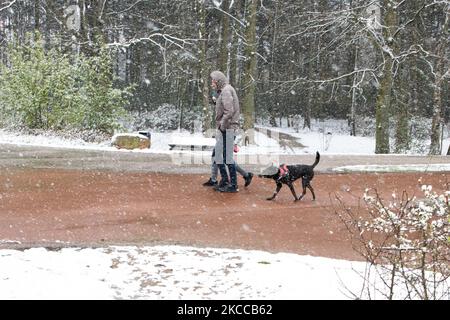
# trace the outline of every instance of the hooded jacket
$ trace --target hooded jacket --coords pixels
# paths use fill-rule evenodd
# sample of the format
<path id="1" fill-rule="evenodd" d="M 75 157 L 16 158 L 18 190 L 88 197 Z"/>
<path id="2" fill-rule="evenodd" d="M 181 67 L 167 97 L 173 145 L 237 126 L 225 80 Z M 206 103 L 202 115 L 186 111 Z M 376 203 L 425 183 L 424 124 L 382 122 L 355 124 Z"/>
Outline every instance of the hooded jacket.
<path id="1" fill-rule="evenodd" d="M 217 82 L 218 90 L 220 93 L 217 99 L 215 112 L 216 110 L 216 128 L 223 131 L 227 129 L 232 129 L 236 130 L 239 129 L 239 119 L 240 113 L 239 100 L 236 93 L 235 89 L 228 83 L 228 79 L 222 72 L 218 71 L 214 71 L 210 74 L 211 78 Z"/>

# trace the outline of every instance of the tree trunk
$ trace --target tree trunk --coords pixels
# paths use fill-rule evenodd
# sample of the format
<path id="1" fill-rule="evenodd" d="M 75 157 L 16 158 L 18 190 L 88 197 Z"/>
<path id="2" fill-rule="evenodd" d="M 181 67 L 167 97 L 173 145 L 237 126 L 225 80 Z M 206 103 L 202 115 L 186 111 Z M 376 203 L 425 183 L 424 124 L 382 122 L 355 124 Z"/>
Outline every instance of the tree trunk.
<path id="1" fill-rule="evenodd" d="M 80 3 L 80 28 L 78 37 L 80 45 L 80 51 L 88 55 L 89 51 L 88 48 L 87 50 L 89 39 L 89 26 L 86 11 L 86 5 L 85 0 L 81 0 Z"/>
<path id="2" fill-rule="evenodd" d="M 404 103 L 400 102 L 398 105 L 397 118 L 396 130 L 395 153 L 406 153 L 407 149 L 408 151 L 410 147 L 409 120 L 408 105 Z"/>
<path id="3" fill-rule="evenodd" d="M 238 35 L 238 32 L 232 32 L 231 38 L 232 44 L 230 50 L 230 63 L 229 78 L 230 82 L 235 88 L 239 97 L 240 89 L 240 65 L 238 62 L 238 58 L 240 54 L 240 47 L 242 42 Z M 241 19 L 241 8 L 243 1 L 235 1 L 231 11 L 233 15 L 238 19 Z M 241 27 L 233 18 L 231 21 L 233 29 L 239 30 Z"/>
<path id="4" fill-rule="evenodd" d="M 179 119 L 178 128 L 179 130 L 183 129 L 184 125 L 184 104 L 178 99 L 178 105 L 177 103 L 179 110 Z M 176 92 L 178 93 L 179 92 L 178 87 L 179 89 L 179 82 L 177 79 L 175 85 L 177 89 Z M 178 98 L 178 94 L 177 93 L 177 98 Z"/>
<path id="5" fill-rule="evenodd" d="M 395 3 L 391 0 L 383 0 L 383 7 L 385 11 L 383 15 L 383 36 L 387 46 L 382 48 L 383 52 L 384 65 L 377 97 L 376 106 L 376 142 L 375 153 L 380 154 L 386 154 L 390 153 L 389 124 L 389 119 L 392 113 L 391 108 L 391 98 L 393 86 L 393 71 L 394 61 L 391 54 L 394 54 L 394 41 L 393 37 L 395 30 L 398 25 L 397 20 L 397 16 Z"/>
<path id="6" fill-rule="evenodd" d="M 350 135 L 352 136 L 356 136 L 356 86 L 358 79 L 358 75 L 357 73 L 353 75 L 352 88 L 351 108 L 350 113 Z M 357 63 L 358 59 L 358 45 L 356 44 L 354 48 L 354 52 L 353 71 L 356 71 L 358 67 Z"/>
<path id="7" fill-rule="evenodd" d="M 423 85 L 420 80 L 420 73 L 422 73 L 418 70 L 419 60 L 419 56 L 414 55 L 410 58 L 412 59 L 411 64 L 412 68 L 409 70 L 410 78 L 410 83 L 412 87 L 410 94 L 410 102 L 409 102 L 411 113 L 416 114 L 419 109 L 419 95 L 418 91 L 421 85 Z M 424 43 L 425 37 L 419 33 L 421 28 L 422 22 L 420 18 L 416 18 L 413 24 L 412 37 L 412 43 L 415 44 L 425 45 Z M 421 2 L 412 1 L 413 10 L 416 12 L 420 10 Z"/>
<path id="8" fill-rule="evenodd" d="M 223 72 L 229 78 L 228 58 L 229 54 L 230 34 L 230 30 L 229 25 L 230 23 L 230 19 L 228 14 L 223 13 L 221 21 L 222 23 L 221 42 L 219 56 L 219 70 Z M 223 0 L 223 11 L 228 13 L 229 7 L 229 0 Z"/>
<path id="9" fill-rule="evenodd" d="M 81 12 L 81 27 L 80 25 L 81 43 L 82 43 L 81 48 L 82 52 L 89 56 L 94 56 L 98 55 L 100 48 L 106 39 L 103 29 L 103 23 L 99 16 L 102 14 L 103 6 L 105 0 L 92 1 L 86 0 L 82 0 L 80 8 Z"/>
<path id="10" fill-rule="evenodd" d="M 199 24 L 198 34 L 199 40 L 199 57 L 200 61 L 199 65 L 200 85 L 200 90 L 202 94 L 202 105 L 203 111 L 202 128 L 202 132 L 206 132 L 211 129 L 211 125 L 212 121 L 211 116 L 211 108 L 209 104 L 209 80 L 208 67 L 206 58 L 207 50 L 206 22 L 206 13 L 203 1 L 196 1 L 198 18 Z"/>
<path id="11" fill-rule="evenodd" d="M 237 38 L 238 38 L 236 34 L 233 34 L 231 38 L 230 58 L 229 69 L 229 81 L 235 88 L 238 93 L 239 93 L 239 84 L 237 74 L 238 72 L 237 67 L 238 67 L 237 60 L 237 54 L 238 42 Z"/>
<path id="12" fill-rule="evenodd" d="M 438 63 L 438 67 L 436 68 L 435 77 L 433 97 L 433 114 L 431 132 L 431 141 L 429 155 L 437 155 L 441 154 L 441 140 L 442 118 L 442 101 L 441 97 L 442 91 L 441 92 L 442 80 L 442 75 L 439 69 L 441 63 Z"/>
<path id="13" fill-rule="evenodd" d="M 256 26 L 257 0 L 250 0 L 248 9 L 249 13 L 247 16 L 248 20 L 245 34 L 246 36 L 246 44 L 244 53 L 246 61 L 244 72 L 243 86 L 244 94 L 242 105 L 242 109 L 244 117 L 244 131 L 254 127 L 255 117 L 255 91 L 256 83 L 255 79 L 256 73 Z"/>
<path id="14" fill-rule="evenodd" d="M 357 96 L 356 91 L 356 86 L 358 79 L 358 75 L 356 72 L 352 77 L 348 77 L 346 80 L 348 85 L 351 86 L 351 97 L 347 103 L 347 99 L 344 100 L 346 104 L 349 103 L 350 109 L 347 115 L 348 125 L 350 129 L 350 136 L 356 136 L 356 100 Z M 358 60 L 359 42 L 357 39 L 354 44 L 353 43 L 348 52 L 348 59 L 349 63 L 348 72 L 355 72 L 358 67 Z M 349 0 L 349 8 L 353 10 L 353 1 Z M 357 22 L 357 19 L 355 15 L 354 21 Z M 342 6 L 340 9 L 342 10 Z"/>
<path id="15" fill-rule="evenodd" d="M 304 109 L 303 116 L 304 120 L 303 127 L 304 130 L 306 128 L 311 129 L 311 105 L 313 104 L 314 98 L 314 94 L 315 86 L 311 87 L 313 88 L 309 88 L 308 93 L 308 101 Z"/>
<path id="16" fill-rule="evenodd" d="M 440 29 L 439 34 L 438 43 L 436 47 L 436 53 L 437 59 L 435 75 L 433 99 L 433 115 L 431 133 L 431 142 L 429 154 L 432 155 L 436 155 L 441 154 L 441 132 L 443 125 L 443 109 L 444 107 L 442 101 L 442 89 L 444 81 L 444 76 L 446 68 L 445 58 L 446 51 L 448 44 L 448 33 L 450 10 L 450 3 L 443 6 L 445 17 Z"/>
<path id="17" fill-rule="evenodd" d="M 307 128 L 311 130 L 311 117 L 313 105 L 314 105 L 317 98 L 316 97 L 316 88 L 317 88 L 316 84 L 312 82 L 307 90 L 307 101 L 306 105 L 303 110 L 303 116 L 304 120 L 303 129 Z M 317 69 L 314 67 L 316 66 L 315 62 L 311 59 L 309 60 L 307 71 L 308 69 L 308 74 L 311 78 L 316 79 L 317 79 Z M 310 41 L 313 42 L 313 40 Z M 310 49 L 312 49 L 311 46 Z"/>
<path id="18" fill-rule="evenodd" d="M 274 81 L 278 81 L 279 70 L 276 71 L 278 64 L 275 58 L 277 51 L 277 37 L 278 15 L 280 2 L 276 3 L 274 14 L 271 20 L 269 21 L 269 25 L 273 25 L 272 41 L 271 46 L 271 65 L 269 70 L 269 74 L 268 78 Z M 267 98 L 268 105 L 267 109 L 269 117 L 269 124 L 273 127 L 277 127 L 276 116 L 279 112 L 278 104 L 280 100 L 279 97 L 279 88 L 277 87 L 273 88 L 269 81 L 267 81 L 266 89 L 269 91 L 273 89 L 268 95 Z"/>
<path id="19" fill-rule="evenodd" d="M 34 18 L 35 30 L 38 31 L 39 31 L 40 25 L 40 0 L 35 0 L 34 3 Z"/>
<path id="20" fill-rule="evenodd" d="M 380 85 L 377 98 L 376 105 L 376 142 L 375 153 L 380 154 L 389 154 L 390 150 L 389 127 L 389 119 L 391 111 L 391 104 L 392 80 L 392 71 L 393 61 L 389 55 L 385 54 L 385 63 L 383 73 L 381 77 Z"/>

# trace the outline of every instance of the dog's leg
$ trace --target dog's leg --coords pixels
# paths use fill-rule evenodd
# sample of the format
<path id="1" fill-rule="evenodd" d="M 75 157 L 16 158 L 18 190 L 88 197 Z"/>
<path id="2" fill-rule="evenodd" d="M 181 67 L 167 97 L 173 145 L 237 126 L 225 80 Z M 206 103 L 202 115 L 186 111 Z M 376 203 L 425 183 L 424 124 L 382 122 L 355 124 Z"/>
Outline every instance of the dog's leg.
<path id="1" fill-rule="evenodd" d="M 315 194 L 314 191 L 312 187 L 308 182 L 307 186 L 308 188 L 311 192 L 313 197 L 313 201 L 314 201 L 316 197 L 315 198 Z"/>
<path id="2" fill-rule="evenodd" d="M 279 192 L 282 187 L 282 183 L 281 182 L 277 182 L 277 186 L 276 190 L 273 195 L 272 197 L 267 198 L 267 200 L 273 200 Z"/>
<path id="3" fill-rule="evenodd" d="M 308 181 L 303 178 L 302 179 L 302 189 L 303 187 L 302 195 L 296 200 L 300 200 L 305 196 L 306 192 L 306 187 L 309 183 Z"/>
<path id="4" fill-rule="evenodd" d="M 287 183 L 294 197 L 295 201 L 296 201 L 300 200 L 298 199 L 293 185 L 290 181 L 289 183 Z"/>

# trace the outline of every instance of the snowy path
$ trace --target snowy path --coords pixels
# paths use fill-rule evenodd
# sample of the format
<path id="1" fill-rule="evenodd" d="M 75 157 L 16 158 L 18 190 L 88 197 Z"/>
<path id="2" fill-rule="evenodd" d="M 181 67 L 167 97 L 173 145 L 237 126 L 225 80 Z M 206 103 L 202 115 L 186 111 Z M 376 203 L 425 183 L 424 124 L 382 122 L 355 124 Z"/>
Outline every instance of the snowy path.
<path id="1" fill-rule="evenodd" d="M 154 172 L 177 173 L 208 174 L 210 170 L 211 156 L 210 152 L 182 152 L 160 153 L 130 152 L 126 151 L 67 148 L 5 144 L 0 144 L 0 169 L 13 167 L 28 168 L 64 169 L 85 170 L 106 170 L 136 172 Z M 358 165 L 362 166 L 373 165 L 380 165 L 384 166 L 395 165 L 400 166 L 408 164 L 422 165 L 425 169 L 436 170 L 435 165 L 442 164 L 441 171 L 450 171 L 449 166 L 450 161 L 448 156 L 421 156 L 399 155 L 358 155 L 338 154 L 334 155 L 322 154 L 320 164 L 315 168 L 319 172 L 332 172 L 334 168 Z M 285 163 L 289 164 L 310 163 L 314 161 L 314 154 L 292 155 L 242 155 L 237 156 L 238 163 L 248 170 L 258 172 L 272 163 Z"/>

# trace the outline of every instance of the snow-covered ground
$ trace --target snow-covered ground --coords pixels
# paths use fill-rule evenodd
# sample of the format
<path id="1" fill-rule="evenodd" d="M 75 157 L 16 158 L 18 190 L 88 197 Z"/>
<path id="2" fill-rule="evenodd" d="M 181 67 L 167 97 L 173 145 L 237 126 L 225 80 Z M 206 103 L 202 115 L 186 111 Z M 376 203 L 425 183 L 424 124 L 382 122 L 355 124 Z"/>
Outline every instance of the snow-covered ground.
<path id="1" fill-rule="evenodd" d="M 357 294 L 359 289 L 359 277 L 355 270 L 364 271 L 364 263 L 337 260 L 284 253 L 273 254 L 260 251 L 253 251 L 172 246 L 140 247 L 114 247 L 90 249 L 67 248 L 56 251 L 48 251 L 42 248 L 36 248 L 22 251 L 10 250 L 0 250 L 0 299 L 248 299 L 345 299 L 349 297 L 346 287 Z"/>
<path id="2" fill-rule="evenodd" d="M 67 248 L 56 251 L 48 251 L 42 248 L 35 248 L 22 251 L 10 250 L 0 250 L 0 299 L 188 299 L 192 300 L 203 299 L 269 299 L 273 300 L 324 299 L 345 299 L 366 298 L 366 292 L 362 291 L 362 278 L 366 272 L 364 263 L 284 253 L 273 254 L 261 251 L 253 251 L 172 246 L 134 247 L 114 246 L 106 248 Z M 385 299 L 382 281 L 374 279 L 380 292 L 370 288 L 371 299 Z M 398 298 L 402 297 L 404 291 L 398 290 Z"/>
<path id="3" fill-rule="evenodd" d="M 289 153 L 314 153 L 318 151 L 322 154 L 340 154 L 363 155 L 371 155 L 375 154 L 375 138 L 371 136 L 370 137 L 362 136 L 350 136 L 348 132 L 348 128 L 345 121 L 339 120 L 330 120 L 325 122 L 313 121 L 312 125 L 312 129 L 299 129 L 298 132 L 295 128 L 289 127 L 274 128 L 261 126 L 260 129 L 270 129 L 270 130 L 288 134 L 298 139 L 297 141 L 305 145 L 305 148 L 299 149 L 291 149 L 287 148 L 284 152 Z M 411 144 L 415 147 L 407 154 L 414 155 L 427 155 L 429 148 L 430 141 L 418 141 L 414 140 Z M 444 131 L 442 147 L 442 155 L 445 155 L 450 145 L 450 133 L 448 129 Z"/>
<path id="4" fill-rule="evenodd" d="M 375 139 L 371 137 L 351 136 L 344 132 L 342 128 L 329 125 L 329 127 L 316 127 L 311 130 L 307 129 L 299 130 L 299 132 L 292 128 L 280 128 L 258 127 L 262 132 L 255 132 L 255 145 L 243 146 L 241 140 L 239 154 L 314 154 L 317 150 L 322 154 L 375 155 Z M 206 138 L 200 133 L 190 133 L 185 131 L 161 132 L 151 132 L 151 148 L 140 150 L 119 150 L 111 145 L 110 140 L 99 143 L 88 143 L 80 139 L 64 139 L 50 134 L 37 136 L 13 133 L 0 129 L 0 143 L 8 143 L 22 145 L 33 145 L 53 147 L 91 149 L 119 152 L 160 153 L 186 152 L 191 153 L 191 151 L 170 150 L 169 143 L 182 143 L 214 146 L 215 138 Z M 282 146 L 276 136 L 271 138 L 264 134 L 268 130 L 286 133 L 296 138 L 305 148 Z M 443 141 L 442 154 L 445 155 L 450 144 L 450 136 L 446 134 Z M 409 153 L 427 155 L 428 147 L 424 146 L 424 151 L 420 153 Z M 203 151 L 193 151 L 199 153 Z M 211 151 L 204 152 L 209 154 Z"/>
<path id="5" fill-rule="evenodd" d="M 35 248 L 21 251 L 15 250 L 0 250 L 0 299 L 344 299 L 355 298 L 352 294 L 359 296 L 363 284 L 361 276 L 365 269 L 365 263 L 283 253 L 273 254 L 269 252 L 175 246 L 138 247 L 134 246 L 100 248 L 64 248 L 58 251 Z M 374 154 L 374 139 L 316 132 L 304 132 L 297 135 L 306 148 L 283 150 L 275 140 L 257 132 L 256 139 L 258 146 L 242 147 L 240 152 L 255 153 L 265 152 L 312 153 L 318 150 L 324 153 L 353 154 Z M 0 130 L 0 144 L 8 144 L 107 150 L 117 152 L 139 152 L 170 153 L 168 145 L 171 140 L 182 138 L 191 140 L 204 137 L 182 133 L 152 133 L 152 147 L 146 150 L 132 151 L 118 150 L 110 146 L 108 141 L 98 144 L 86 143 L 79 139 L 69 140 L 51 136 L 41 136 L 21 135 Z M 372 291 L 372 298 L 383 299 L 383 295 Z M 446 138 L 443 150 L 447 150 L 450 139 Z M 8 243 L 9 239 L 0 239 L 0 243 Z M 445 165 L 436 168 L 449 170 Z"/>

